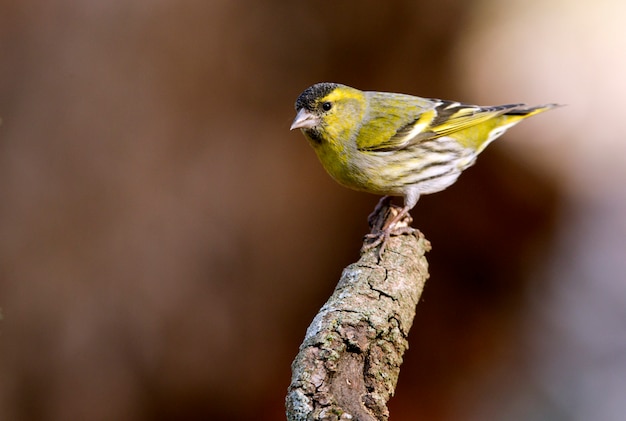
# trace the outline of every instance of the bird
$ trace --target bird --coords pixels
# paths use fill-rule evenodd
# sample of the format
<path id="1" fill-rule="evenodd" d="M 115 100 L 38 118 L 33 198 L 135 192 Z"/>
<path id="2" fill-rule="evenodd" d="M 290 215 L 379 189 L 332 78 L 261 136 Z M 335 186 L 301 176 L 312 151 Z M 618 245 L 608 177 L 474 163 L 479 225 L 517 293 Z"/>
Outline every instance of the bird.
<path id="1" fill-rule="evenodd" d="M 397 214 L 389 218 L 378 232 L 368 235 L 373 241 L 363 248 L 367 250 L 381 244 L 380 257 L 390 236 L 413 232 L 412 228 L 401 226 L 400 221 L 407 217 L 421 196 L 442 191 L 454 183 L 463 171 L 474 164 L 478 155 L 493 141 L 522 120 L 559 106 L 555 104 L 528 106 L 522 103 L 491 106 L 481 106 L 452 101 L 388 92 L 364 91 L 340 83 L 321 82 L 306 88 L 295 101 L 296 116 L 289 130 L 300 129 L 330 176 L 340 184 L 354 190 L 383 195 L 377 209 L 392 196 L 403 197 L 403 206 Z"/>

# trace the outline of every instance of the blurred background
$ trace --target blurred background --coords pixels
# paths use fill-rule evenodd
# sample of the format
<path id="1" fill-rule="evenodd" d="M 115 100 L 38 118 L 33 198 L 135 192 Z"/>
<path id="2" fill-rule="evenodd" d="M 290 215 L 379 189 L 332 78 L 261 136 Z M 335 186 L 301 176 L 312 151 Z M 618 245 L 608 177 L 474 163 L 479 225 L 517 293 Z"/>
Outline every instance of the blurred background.
<path id="1" fill-rule="evenodd" d="M 445 192 L 423 198 L 411 214 L 434 248 L 428 255 L 431 275 L 418 310 L 395 397 L 389 402 L 392 420 L 623 420 L 626 409 L 626 132 L 622 103 L 626 93 L 626 3 L 620 0 L 575 1 L 493 0 L 290 2 L 286 1 L 4 0 L 0 17 L 0 290 L 0 420 L 284 420 L 284 398 L 290 379 L 290 366 L 310 320 L 331 293 L 343 267 L 357 260 L 367 218 L 379 197 L 342 189 L 327 176 L 301 134 L 289 131 L 297 95 L 314 82 L 335 81 L 367 90 L 383 90 L 483 104 L 560 102 L 567 106 L 525 121 L 487 149 L 472 168 Z"/>

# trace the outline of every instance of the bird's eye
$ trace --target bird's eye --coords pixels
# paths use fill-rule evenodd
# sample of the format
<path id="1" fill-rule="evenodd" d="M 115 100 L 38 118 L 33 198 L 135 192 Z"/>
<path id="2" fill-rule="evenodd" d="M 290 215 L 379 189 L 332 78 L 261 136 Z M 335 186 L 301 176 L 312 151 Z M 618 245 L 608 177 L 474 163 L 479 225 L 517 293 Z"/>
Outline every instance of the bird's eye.
<path id="1" fill-rule="evenodd" d="M 330 102 L 325 102 L 322 104 L 322 108 L 324 111 L 328 111 L 331 110 L 332 106 L 332 103 Z"/>

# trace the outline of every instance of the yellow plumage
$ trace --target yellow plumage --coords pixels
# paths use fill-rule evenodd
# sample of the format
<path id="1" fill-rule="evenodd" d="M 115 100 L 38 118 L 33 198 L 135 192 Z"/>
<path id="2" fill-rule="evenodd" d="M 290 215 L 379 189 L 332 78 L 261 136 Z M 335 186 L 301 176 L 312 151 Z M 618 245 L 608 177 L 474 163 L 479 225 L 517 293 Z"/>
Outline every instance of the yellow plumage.
<path id="1" fill-rule="evenodd" d="M 388 223 L 381 234 L 385 239 L 393 233 L 395 224 L 413 208 L 421 195 L 441 191 L 455 182 L 461 172 L 473 164 L 477 156 L 487 145 L 523 119 L 555 107 L 555 103 L 531 108 L 521 104 L 484 107 L 443 100 L 422 98 L 403 94 L 361 91 L 347 86 L 333 83 L 319 83 L 308 88 L 297 98 L 296 105 L 297 115 L 290 129 L 300 128 L 329 174 L 339 183 L 352 189 L 379 194 L 404 197 L 404 207 L 398 216 Z"/>

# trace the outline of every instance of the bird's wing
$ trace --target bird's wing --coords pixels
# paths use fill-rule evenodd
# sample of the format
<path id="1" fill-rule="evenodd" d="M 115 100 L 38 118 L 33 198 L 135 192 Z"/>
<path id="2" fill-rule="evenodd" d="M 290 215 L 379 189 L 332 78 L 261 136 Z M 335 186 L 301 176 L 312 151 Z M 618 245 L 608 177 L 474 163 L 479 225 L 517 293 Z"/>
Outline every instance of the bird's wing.
<path id="1" fill-rule="evenodd" d="M 439 102 L 422 98 L 406 95 L 375 92 L 366 92 L 368 103 L 367 112 L 362 124 L 355 134 L 356 146 L 360 151 L 386 151 L 395 150 L 403 147 L 409 139 L 425 130 L 436 116 L 435 109 Z"/>
<path id="2" fill-rule="evenodd" d="M 436 108 L 437 116 L 428 128 L 422 132 L 422 136 L 426 138 L 446 136 L 479 124 L 516 109 L 524 104 L 512 104 L 497 106 L 482 107 L 455 102 L 443 101 L 441 105 Z"/>
<path id="3" fill-rule="evenodd" d="M 384 134 L 387 138 L 378 140 L 375 145 L 371 145 L 367 148 L 361 148 L 362 150 L 375 151 L 381 152 L 402 149 L 408 146 L 425 140 L 449 135 L 477 125 L 518 108 L 522 104 L 515 104 L 487 107 L 482 107 L 455 102 L 439 100 L 428 100 L 433 105 L 432 109 L 417 114 L 409 112 L 410 121 L 394 126 L 399 128 L 393 134 L 388 131 Z"/>

